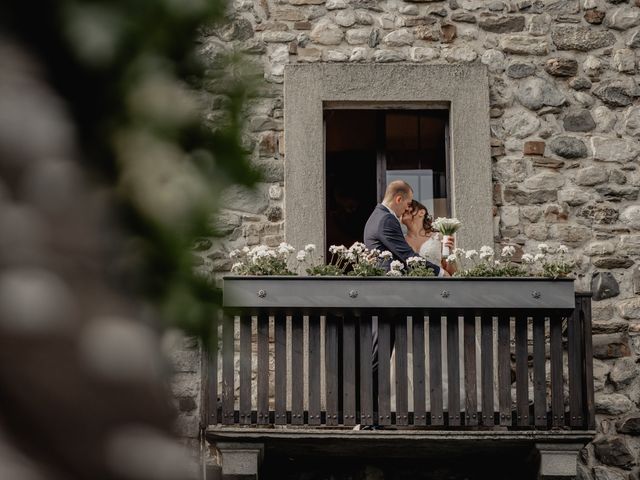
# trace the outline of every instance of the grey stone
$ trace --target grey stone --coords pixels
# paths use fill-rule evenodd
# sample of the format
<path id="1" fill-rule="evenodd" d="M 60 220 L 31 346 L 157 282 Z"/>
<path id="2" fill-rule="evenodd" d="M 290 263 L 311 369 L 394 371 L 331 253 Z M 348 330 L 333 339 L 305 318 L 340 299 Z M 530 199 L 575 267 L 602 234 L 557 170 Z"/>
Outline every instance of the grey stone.
<path id="1" fill-rule="evenodd" d="M 575 77 L 569 81 L 569 85 L 572 89 L 577 90 L 583 90 L 591 88 L 592 84 L 590 80 L 588 78 L 584 77 Z"/>
<path id="2" fill-rule="evenodd" d="M 593 263 L 596 267 L 606 269 L 628 268 L 634 264 L 633 260 L 627 257 L 605 257 L 594 260 Z"/>
<path id="3" fill-rule="evenodd" d="M 594 466 L 593 469 L 593 476 L 594 480 L 625 480 L 625 477 L 620 472 L 610 469 L 612 468 L 601 466 Z"/>
<path id="4" fill-rule="evenodd" d="M 282 220 L 283 214 L 282 208 L 278 206 L 271 206 L 266 210 L 265 214 L 268 220 L 272 222 L 276 222 Z"/>
<path id="5" fill-rule="evenodd" d="M 629 338 L 627 334 L 623 332 L 620 333 L 592 335 L 594 354 L 595 358 L 606 359 L 619 358 L 631 355 L 629 344 Z"/>
<path id="6" fill-rule="evenodd" d="M 517 138 L 525 138 L 533 134 L 540 126 L 540 121 L 537 116 L 529 112 L 521 110 L 513 111 L 503 116 L 502 124 L 506 133 Z"/>
<path id="7" fill-rule="evenodd" d="M 439 51 L 433 48 L 425 47 L 413 47 L 410 51 L 410 59 L 416 62 L 427 61 L 435 59 L 439 57 Z"/>
<path id="8" fill-rule="evenodd" d="M 284 165 L 282 161 L 273 159 L 265 158 L 261 158 L 254 161 L 253 164 L 259 169 L 262 174 L 264 181 L 269 182 L 281 182 L 284 178 Z"/>
<path id="9" fill-rule="evenodd" d="M 592 276 L 591 285 L 591 289 L 593 296 L 593 300 L 598 301 L 618 296 L 620 292 L 618 283 L 612 273 L 608 272 L 595 272 Z"/>
<path id="10" fill-rule="evenodd" d="M 611 46 L 615 43 L 616 37 L 612 32 L 604 30 L 598 30 L 591 27 L 573 26 L 563 25 L 552 28 L 551 37 L 558 50 L 567 50 L 588 51 Z"/>
<path id="11" fill-rule="evenodd" d="M 517 62 L 509 65 L 506 71 L 508 76 L 512 78 L 517 79 L 524 78 L 533 75 L 535 71 L 535 66 L 527 63 L 521 63 Z"/>
<path id="12" fill-rule="evenodd" d="M 638 366 L 634 358 L 628 357 L 617 359 L 610 373 L 610 378 L 617 388 L 628 384 L 638 376 Z"/>
<path id="13" fill-rule="evenodd" d="M 522 82 L 524 83 L 516 90 L 516 97 L 522 105 L 532 110 L 538 110 L 544 106 L 559 106 L 565 103 L 566 99 L 562 93 L 551 83 L 541 78 L 535 77 Z"/>
<path id="14" fill-rule="evenodd" d="M 617 121 L 617 117 L 616 113 L 611 110 L 607 107 L 603 105 L 593 108 L 593 117 L 595 122 L 597 126 L 595 131 L 606 133 L 613 129 Z"/>
<path id="15" fill-rule="evenodd" d="M 581 169 L 576 172 L 575 180 L 574 180 L 577 185 L 586 186 L 591 186 L 603 183 L 608 180 L 608 175 L 607 170 L 600 166 L 590 166 L 585 168 Z"/>
<path id="16" fill-rule="evenodd" d="M 612 29 L 621 30 L 626 30 L 640 25 L 640 10 L 636 7 L 622 7 L 608 14 L 604 24 Z"/>
<path id="17" fill-rule="evenodd" d="M 381 49 L 375 51 L 373 57 L 375 62 L 382 63 L 399 62 L 405 60 L 405 57 L 402 52 L 397 51 L 393 50 Z"/>
<path id="18" fill-rule="evenodd" d="M 535 36 L 544 36 L 548 34 L 550 30 L 552 23 L 552 19 L 550 15 L 546 13 L 542 13 L 544 14 L 531 16 L 529 19 L 529 24 L 528 31 L 530 35 Z"/>
<path id="19" fill-rule="evenodd" d="M 478 56 L 476 52 L 471 47 L 464 45 L 466 46 L 459 46 L 448 48 L 443 50 L 442 55 L 444 59 L 451 63 L 466 63 L 473 62 Z"/>
<path id="20" fill-rule="evenodd" d="M 627 47 L 628 46 L 635 49 L 640 48 L 640 31 L 635 31 L 632 35 L 627 43 Z"/>
<path id="21" fill-rule="evenodd" d="M 345 62 L 349 59 L 349 55 L 343 52 L 335 50 L 325 50 L 323 53 L 323 60 L 327 62 Z"/>
<path id="22" fill-rule="evenodd" d="M 235 40 L 240 41 L 248 40 L 254 36 L 254 28 L 250 21 L 244 18 L 240 17 L 227 24 L 218 32 L 218 36 L 225 41 L 231 41 Z"/>
<path id="23" fill-rule="evenodd" d="M 629 449 L 624 439 L 619 437 L 607 436 L 603 436 L 593 441 L 594 453 L 596 458 L 606 465 L 616 466 L 624 468 L 628 468 L 635 464 L 635 458 Z"/>
<path id="24" fill-rule="evenodd" d="M 635 106 L 627 109 L 624 114 L 624 128 L 626 133 L 637 138 L 640 138 L 640 107 Z"/>
<path id="25" fill-rule="evenodd" d="M 272 118 L 265 116 L 257 115 L 251 117 L 249 123 L 249 127 L 251 131 L 255 132 L 259 132 L 271 130 L 282 130 L 282 123 Z"/>
<path id="26" fill-rule="evenodd" d="M 226 189 L 223 194 L 223 200 L 221 200 L 221 204 L 225 205 L 230 209 L 256 214 L 264 212 L 268 206 L 267 191 L 268 187 L 264 187 L 260 185 L 254 190 L 250 190 L 236 186 L 232 186 Z"/>
<path id="27" fill-rule="evenodd" d="M 500 48 L 507 53 L 522 55 L 546 55 L 549 51 L 549 44 L 544 40 L 527 35 L 519 34 L 511 34 L 509 35 L 503 35 L 499 41 Z"/>
<path id="28" fill-rule="evenodd" d="M 616 304 L 616 308 L 619 315 L 623 318 L 629 320 L 636 320 L 640 319 L 640 298 L 632 298 L 626 300 L 620 301 Z"/>
<path id="29" fill-rule="evenodd" d="M 613 58 L 613 64 L 617 71 L 623 73 L 631 74 L 635 73 L 636 69 L 636 61 L 635 52 L 630 49 L 620 49 L 615 51 Z"/>
<path id="30" fill-rule="evenodd" d="M 599 86 L 593 90 L 593 94 L 607 104 L 613 106 L 627 106 L 631 104 L 634 98 L 640 96 L 640 89 L 631 79 L 619 80 L 602 81 Z"/>
<path id="31" fill-rule="evenodd" d="M 623 254 L 634 255 L 640 255 L 640 235 L 621 235 L 617 246 L 617 250 Z"/>
<path id="32" fill-rule="evenodd" d="M 553 153 L 564 158 L 574 159 L 577 158 L 582 158 L 587 156 L 588 152 L 586 145 L 578 138 L 566 136 L 556 136 L 548 143 L 549 147 Z"/>
<path id="33" fill-rule="evenodd" d="M 265 31 L 262 35 L 262 40 L 267 43 L 283 43 L 290 42 L 296 39 L 297 35 L 296 33 L 289 31 Z"/>
<path id="34" fill-rule="evenodd" d="M 381 12 L 384 11 L 377 0 L 351 0 L 350 5 L 355 9 L 362 8 L 360 9 L 365 9 L 377 12 Z"/>
<path id="35" fill-rule="evenodd" d="M 626 413 L 634 409 L 635 405 L 627 396 L 617 393 L 607 394 L 603 392 L 597 392 L 595 395 L 595 402 L 596 412 L 599 413 L 611 415 L 618 415 Z"/>
<path id="36" fill-rule="evenodd" d="M 327 0 L 325 7 L 329 10 L 337 10 L 346 9 L 347 7 L 347 2 L 344 0 Z"/>
<path id="37" fill-rule="evenodd" d="M 499 160 L 494 164 L 494 168 L 492 170 L 494 179 L 505 184 L 508 184 L 518 182 L 522 182 L 529 174 L 528 162 L 523 158 L 506 157 Z"/>
<path id="38" fill-rule="evenodd" d="M 558 189 L 564 185 L 565 179 L 562 174 L 553 172 L 542 172 L 528 178 L 524 182 L 524 186 L 528 189 L 533 190 L 537 190 L 545 188 Z"/>
<path id="39" fill-rule="evenodd" d="M 619 202 L 623 200 L 636 200 L 638 197 L 638 187 L 621 186 L 611 185 L 603 185 L 596 187 L 596 192 L 605 198 L 604 199 L 616 202 Z"/>
<path id="40" fill-rule="evenodd" d="M 593 151 L 593 155 L 594 159 L 607 162 L 616 162 L 625 163 L 633 160 L 639 155 L 640 151 L 636 142 L 623 139 L 604 137 L 591 137 L 591 144 Z"/>
<path id="41" fill-rule="evenodd" d="M 593 367 L 594 389 L 596 391 L 601 391 L 605 386 L 610 368 L 610 366 L 605 362 L 601 360 L 593 358 Z"/>
<path id="42" fill-rule="evenodd" d="M 369 43 L 368 42 L 372 31 L 371 28 L 356 28 L 347 30 L 345 35 L 347 43 L 351 45 L 356 45 Z"/>
<path id="43" fill-rule="evenodd" d="M 521 190 L 516 187 L 506 187 L 503 194 L 505 202 L 514 202 L 522 205 L 533 204 L 539 204 L 556 201 L 558 197 L 558 191 L 554 190 L 546 189 L 529 192 Z"/>
<path id="44" fill-rule="evenodd" d="M 357 24 L 362 25 L 371 25 L 375 22 L 371 14 L 366 11 L 362 10 L 356 10 L 355 12 L 356 22 Z"/>
<path id="45" fill-rule="evenodd" d="M 317 25 L 313 29 L 310 34 L 310 37 L 313 42 L 323 45 L 337 45 L 341 43 L 344 36 L 342 29 L 327 19 L 324 19 L 319 21 Z"/>
<path id="46" fill-rule="evenodd" d="M 624 418 L 619 420 L 616 424 L 617 430 L 620 433 L 630 435 L 640 435 L 640 416 L 636 413 L 637 414 L 632 414 Z"/>
<path id="47" fill-rule="evenodd" d="M 395 47 L 405 46 L 408 45 L 412 45 L 415 39 L 413 33 L 405 28 L 401 28 L 403 29 L 396 30 L 388 34 L 382 39 L 382 43 L 388 46 Z"/>
<path id="48" fill-rule="evenodd" d="M 350 27 L 356 23 L 356 18 L 355 13 L 351 10 L 340 10 L 335 17 L 335 23 L 343 27 Z"/>
<path id="49" fill-rule="evenodd" d="M 615 223 L 619 215 L 618 210 L 609 206 L 601 204 L 596 204 L 594 205 L 590 205 L 583 207 L 577 212 L 577 216 L 590 219 L 597 224 L 611 224 Z"/>
<path id="50" fill-rule="evenodd" d="M 574 188 L 565 188 L 558 193 L 558 201 L 566 203 L 570 206 L 576 206 L 581 205 L 589 201 L 590 197 L 588 193 L 580 189 Z"/>
<path id="51" fill-rule="evenodd" d="M 625 174 L 625 173 L 620 170 L 616 169 L 612 169 L 609 176 L 609 180 L 614 183 L 620 185 L 626 184 L 627 182 L 627 178 Z"/>
<path id="52" fill-rule="evenodd" d="M 560 77 L 564 77 L 575 76 L 577 72 L 578 68 L 578 63 L 575 59 L 567 58 L 550 58 L 545 64 L 545 71 L 551 75 Z"/>
<path id="53" fill-rule="evenodd" d="M 478 26 L 482 29 L 494 33 L 500 33 L 519 32 L 525 29 L 525 18 L 522 16 L 500 16 L 488 14 L 481 14 L 478 19 Z"/>
<path id="54" fill-rule="evenodd" d="M 589 111 L 585 109 L 571 112 L 568 112 L 563 121 L 563 126 L 566 131 L 577 132 L 588 132 L 593 130 L 596 126 L 595 122 Z"/>
<path id="55" fill-rule="evenodd" d="M 504 71 L 505 66 L 505 58 L 504 54 L 500 51 L 494 49 L 490 49 L 485 51 L 481 57 L 481 62 L 487 66 L 490 72 L 499 73 Z"/>
<path id="56" fill-rule="evenodd" d="M 592 233 L 591 229 L 580 225 L 568 224 L 553 224 L 550 228 L 550 234 L 551 238 L 556 238 L 560 241 L 572 246 L 576 246 L 581 244 L 590 239 Z"/>
<path id="57" fill-rule="evenodd" d="M 370 34 L 368 42 L 368 46 L 372 48 L 374 48 L 380 43 L 381 35 L 379 30 L 377 29 L 373 29 Z"/>
<path id="58" fill-rule="evenodd" d="M 465 12 L 456 12 L 452 14 L 451 19 L 452 21 L 466 23 L 475 23 L 477 22 L 476 18 L 473 14 Z"/>

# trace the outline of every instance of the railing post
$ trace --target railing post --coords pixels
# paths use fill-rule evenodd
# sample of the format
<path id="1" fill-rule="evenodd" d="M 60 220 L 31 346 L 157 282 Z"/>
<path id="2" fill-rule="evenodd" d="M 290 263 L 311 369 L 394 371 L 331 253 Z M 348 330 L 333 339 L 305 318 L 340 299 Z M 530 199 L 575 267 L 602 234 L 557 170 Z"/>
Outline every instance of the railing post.
<path id="1" fill-rule="evenodd" d="M 594 392 L 593 369 L 593 344 L 592 339 L 591 292 L 580 292 L 576 294 L 576 308 L 580 308 L 581 329 L 583 333 L 583 370 L 584 374 L 583 389 L 583 396 L 585 400 L 584 406 L 587 429 L 595 429 L 595 407 Z"/>
<path id="2" fill-rule="evenodd" d="M 218 422 L 218 334 L 219 320 L 222 315 L 222 311 L 216 311 L 215 315 L 212 321 L 213 325 L 210 333 L 208 345 L 205 345 L 207 358 L 206 373 L 204 379 L 206 383 L 205 389 L 206 393 L 205 399 L 206 403 L 206 418 L 202 425 L 205 429 L 209 425 L 216 425 Z"/>

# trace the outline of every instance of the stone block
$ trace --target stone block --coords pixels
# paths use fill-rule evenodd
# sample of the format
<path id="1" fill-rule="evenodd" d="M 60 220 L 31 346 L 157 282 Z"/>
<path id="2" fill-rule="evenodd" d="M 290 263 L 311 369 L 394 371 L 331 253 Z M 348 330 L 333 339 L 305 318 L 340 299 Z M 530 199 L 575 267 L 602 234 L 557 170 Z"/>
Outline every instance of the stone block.
<path id="1" fill-rule="evenodd" d="M 601 391 L 595 393 L 595 402 L 596 412 L 598 413 L 610 415 L 618 415 L 626 413 L 634 409 L 636 405 L 627 396 L 617 393 L 608 394 Z"/>
<path id="2" fill-rule="evenodd" d="M 604 359 L 618 358 L 630 355 L 629 340 L 628 335 L 621 333 L 617 333 L 615 334 L 605 334 L 593 335 L 593 343 L 594 357 Z"/>
<path id="3" fill-rule="evenodd" d="M 593 296 L 593 300 L 597 301 L 617 296 L 620 292 L 619 286 L 613 274 L 609 272 L 595 272 L 592 277 L 591 284 L 591 289 Z"/>
<path id="4" fill-rule="evenodd" d="M 545 145 L 545 141 L 528 141 L 524 143 L 523 154 L 526 155 L 544 155 Z"/>
<path id="5" fill-rule="evenodd" d="M 607 436 L 603 436 L 593 441 L 594 453 L 596 458 L 604 464 L 624 468 L 629 468 L 636 464 L 636 458 L 631 452 L 625 440 L 621 437 Z"/>

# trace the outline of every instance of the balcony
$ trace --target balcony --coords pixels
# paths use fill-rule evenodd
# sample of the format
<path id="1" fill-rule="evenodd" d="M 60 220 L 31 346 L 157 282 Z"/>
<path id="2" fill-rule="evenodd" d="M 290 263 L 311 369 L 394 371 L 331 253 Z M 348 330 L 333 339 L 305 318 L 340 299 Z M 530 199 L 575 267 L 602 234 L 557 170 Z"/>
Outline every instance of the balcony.
<path id="1" fill-rule="evenodd" d="M 504 442 L 504 446 L 551 442 L 583 444 L 594 434 L 595 416 L 593 391 L 590 294 L 575 293 L 572 279 L 478 279 L 311 277 L 228 277 L 224 279 L 225 318 L 212 343 L 221 349 L 209 355 L 207 435 L 211 442 L 259 441 L 285 450 L 343 443 L 357 454 L 389 441 L 412 442 L 429 439 L 472 449 L 477 440 Z M 354 431 L 355 426 L 383 426 L 373 431 Z"/>

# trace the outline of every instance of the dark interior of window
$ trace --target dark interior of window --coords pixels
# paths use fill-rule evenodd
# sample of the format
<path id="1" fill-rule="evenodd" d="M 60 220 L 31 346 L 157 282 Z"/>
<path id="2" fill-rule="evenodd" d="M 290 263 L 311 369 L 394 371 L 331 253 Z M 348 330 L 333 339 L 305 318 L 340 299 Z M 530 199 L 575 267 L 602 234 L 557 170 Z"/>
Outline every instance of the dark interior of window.
<path id="1" fill-rule="evenodd" d="M 448 110 L 393 110 L 338 109 L 325 111 L 326 193 L 326 250 L 331 245 L 350 245 L 356 241 L 362 241 L 363 228 L 368 217 L 382 197 L 387 183 L 396 179 L 404 179 L 412 185 L 415 198 L 425 204 L 434 217 L 449 215 L 447 151 L 447 140 Z"/>

